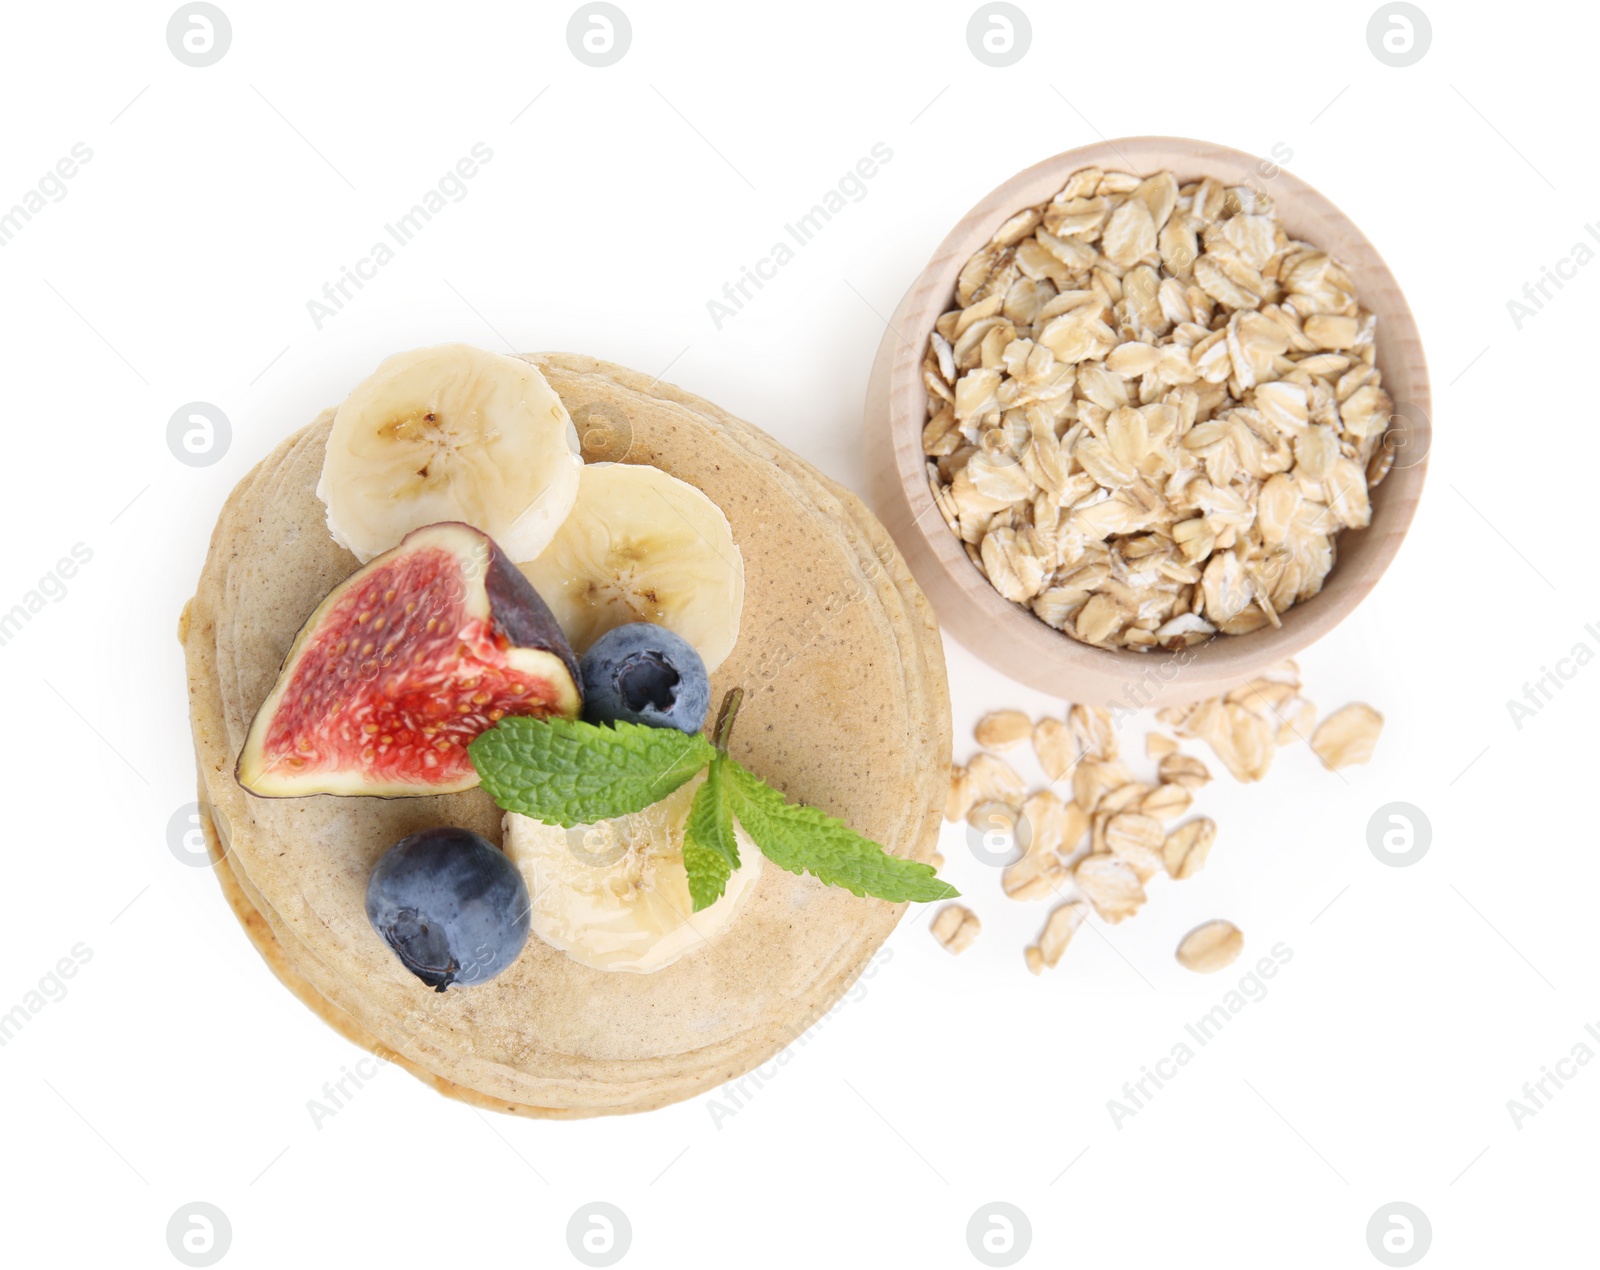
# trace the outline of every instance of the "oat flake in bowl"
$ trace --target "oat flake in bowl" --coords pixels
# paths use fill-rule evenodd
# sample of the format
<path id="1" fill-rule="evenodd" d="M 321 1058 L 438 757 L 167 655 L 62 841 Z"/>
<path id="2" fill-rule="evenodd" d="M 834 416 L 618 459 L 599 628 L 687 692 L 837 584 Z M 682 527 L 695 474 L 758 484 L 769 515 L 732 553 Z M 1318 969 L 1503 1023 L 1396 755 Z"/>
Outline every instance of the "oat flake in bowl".
<path id="1" fill-rule="evenodd" d="M 1362 306 L 1345 268 L 1314 245 L 1288 237 L 1269 196 L 1247 185 L 1227 187 L 1212 177 L 1182 184 L 1167 170 L 1145 178 L 1088 166 L 1074 173 L 1052 200 L 1014 214 L 960 271 L 953 308 L 938 319 L 922 370 L 930 407 L 922 445 L 935 502 L 969 556 L 1000 594 L 1078 640 L 1103 648 L 1179 648 L 1279 624 L 1282 612 L 1322 590 L 1343 530 L 1365 528 L 1372 516 L 1367 492 L 1387 475 L 1395 448 L 1382 444 L 1393 408 L 1375 363 L 1375 317 Z"/>

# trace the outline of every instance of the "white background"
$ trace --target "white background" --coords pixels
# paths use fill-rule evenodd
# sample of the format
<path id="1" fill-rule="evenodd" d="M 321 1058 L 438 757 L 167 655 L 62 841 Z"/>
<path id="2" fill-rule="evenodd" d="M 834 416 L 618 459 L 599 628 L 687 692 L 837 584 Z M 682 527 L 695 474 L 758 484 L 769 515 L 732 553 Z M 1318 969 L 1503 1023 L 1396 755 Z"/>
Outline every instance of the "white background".
<path id="1" fill-rule="evenodd" d="M 1025 5 L 1034 44 L 1013 68 L 980 65 L 964 40 L 972 3 L 675 4 L 626 0 L 633 46 L 614 67 L 580 65 L 565 43 L 568 5 L 224 3 L 234 35 L 222 61 L 196 70 L 168 52 L 166 4 L 13 5 L 0 96 L 0 208 L 83 141 L 94 157 L 0 252 L 8 459 L 0 610 L 18 601 L 78 542 L 94 557 L 1 653 L 11 775 L 0 1012 L 16 1004 L 79 942 L 93 958 L 0 1052 L 8 1263 L 174 1266 L 164 1230 L 179 1205 L 206 1200 L 231 1220 L 230 1266 L 424 1263 L 568 1265 L 567 1219 L 592 1199 L 620 1205 L 634 1230 L 628 1266 L 974 1265 L 964 1231 L 978 1205 L 1004 1199 L 1030 1216 L 1029 1265 L 1376 1266 L 1364 1230 L 1381 1204 L 1406 1200 L 1432 1221 L 1431 1265 L 1575 1264 L 1590 1245 L 1600 1065 L 1590 1065 L 1519 1129 L 1506 1103 L 1600 1023 L 1592 899 L 1600 874 L 1590 818 L 1598 668 L 1586 668 L 1519 731 L 1504 704 L 1600 622 L 1594 570 L 1594 345 L 1600 266 L 1587 267 L 1518 332 L 1505 304 L 1600 219 L 1590 94 L 1596 21 L 1553 6 L 1428 5 L 1433 47 L 1411 68 L 1383 66 L 1367 48 L 1364 4 Z M 640 1117 L 554 1124 L 482 1116 L 389 1069 L 317 1128 L 306 1106 L 359 1055 L 278 986 L 241 934 L 209 873 L 174 860 L 165 827 L 195 790 L 176 624 L 227 491 L 262 456 L 396 350 L 446 340 L 592 353 L 674 381 L 758 424 L 837 478 L 862 489 L 861 403 L 883 320 L 950 224 L 1011 172 L 1080 143 L 1145 133 L 1189 135 L 1288 160 L 1366 230 L 1409 293 L 1434 371 L 1436 441 L 1425 499 L 1399 561 L 1358 614 L 1301 660 L 1319 707 L 1364 699 L 1389 719 L 1374 762 L 1333 776 L 1298 746 L 1256 787 L 1219 779 L 1197 801 L 1222 832 L 1201 876 L 1160 886 L 1136 921 L 1082 932 L 1057 971 L 1034 979 L 1021 959 L 1047 907 L 1012 903 L 950 828 L 947 872 L 985 922 L 976 947 L 953 960 L 910 911 L 871 980 L 729 1118 L 701 1099 Z M 879 141 L 894 152 L 878 176 L 745 310 L 716 330 L 705 304 Z M 305 304 L 480 140 L 495 157 L 393 263 L 318 331 Z M 1294 952 L 1269 989 L 1133 1118 L 1115 1127 L 1106 1106 L 1279 940 Z M 1063 710 L 948 646 L 959 758 L 984 709 Z M 1413 868 L 1386 868 L 1366 848 L 1368 816 L 1393 799 L 1416 804 L 1433 824 L 1433 849 Z M 168 416 L 193 400 L 215 402 L 233 423 L 232 448 L 212 467 L 182 466 L 165 444 Z M 1215 979 L 1188 975 L 1171 956 L 1183 931 L 1221 915 L 1247 932 L 1247 959 Z"/>

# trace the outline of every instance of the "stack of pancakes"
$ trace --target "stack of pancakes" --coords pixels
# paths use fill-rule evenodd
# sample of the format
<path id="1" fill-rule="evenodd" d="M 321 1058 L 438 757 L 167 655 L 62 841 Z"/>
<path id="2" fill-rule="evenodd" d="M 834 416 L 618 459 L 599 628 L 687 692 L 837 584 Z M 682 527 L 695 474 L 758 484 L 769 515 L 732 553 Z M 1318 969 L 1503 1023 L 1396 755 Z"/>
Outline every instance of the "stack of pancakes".
<path id="1" fill-rule="evenodd" d="M 359 566 L 328 534 L 316 488 L 332 410 L 267 456 L 231 495 L 216 526 L 204 572 L 183 621 L 204 825 L 226 898 L 276 976 L 336 1029 L 450 1094 L 483 1107 L 538 1116 L 579 1116 L 645 1110 L 693 1095 L 751 1070 L 798 1037 L 843 994 L 896 923 L 904 906 L 865 898 L 768 866 L 738 921 L 719 939 L 652 975 L 596 971 L 532 938 L 513 967 L 486 984 L 435 993 L 409 973 L 367 923 L 363 901 L 370 868 L 391 843 L 424 827 L 455 824 L 501 842 L 501 814 L 483 791 L 400 799 L 319 796 L 271 801 L 250 796 L 234 781 L 234 763 L 255 712 L 272 687 L 291 641 L 320 600 Z M 701 489 L 725 511 L 744 559 L 747 587 L 739 644 L 713 677 L 713 701 L 734 686 L 746 691 L 731 754 L 790 798 L 823 808 L 897 855 L 928 861 L 933 853 L 948 780 L 950 713 L 940 637 L 930 609 L 883 528 L 858 500 L 756 429 L 696 397 L 591 357 L 531 356 L 584 431 L 587 456 L 653 464 Z"/>

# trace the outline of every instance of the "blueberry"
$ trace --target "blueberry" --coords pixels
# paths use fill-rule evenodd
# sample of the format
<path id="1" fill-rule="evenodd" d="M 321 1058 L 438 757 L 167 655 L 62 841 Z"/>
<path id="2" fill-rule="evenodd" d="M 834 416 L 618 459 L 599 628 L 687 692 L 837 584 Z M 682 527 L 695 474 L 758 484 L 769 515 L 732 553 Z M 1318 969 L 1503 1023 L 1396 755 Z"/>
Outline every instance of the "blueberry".
<path id="1" fill-rule="evenodd" d="M 710 682 L 701 657 L 687 641 L 668 629 L 648 622 L 617 626 L 600 637 L 583 656 L 580 667 L 585 703 L 584 719 L 592 723 L 623 721 L 696 733 L 702 728 L 710 705 Z"/>
<path id="2" fill-rule="evenodd" d="M 467 985 L 484 982 L 500 973 L 516 959 L 528 939 L 530 900 L 522 875 L 508 857 L 480 835 L 460 828 L 441 827 L 414 833 L 391 846 L 374 867 L 367 886 L 366 911 L 372 925 L 411 973 L 441 993 L 452 983 Z"/>

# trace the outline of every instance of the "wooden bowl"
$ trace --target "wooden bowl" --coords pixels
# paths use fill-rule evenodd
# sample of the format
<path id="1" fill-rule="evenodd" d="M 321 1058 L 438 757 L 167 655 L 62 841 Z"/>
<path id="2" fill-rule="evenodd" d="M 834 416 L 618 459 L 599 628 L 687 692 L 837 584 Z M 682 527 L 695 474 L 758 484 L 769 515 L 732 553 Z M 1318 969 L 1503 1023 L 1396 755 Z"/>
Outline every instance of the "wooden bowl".
<path id="1" fill-rule="evenodd" d="M 1202 141 L 1143 136 L 1091 145 L 1062 153 L 1015 175 L 983 199 L 949 233 L 900 303 L 878 350 L 866 402 L 867 467 L 875 508 L 901 549 L 946 630 L 978 657 L 1023 684 L 1068 700 L 1124 708 L 1158 707 L 1216 695 L 1315 642 L 1352 611 L 1390 565 L 1409 526 L 1423 486 L 1431 437 L 1429 382 L 1420 337 L 1400 288 L 1374 247 L 1332 203 L 1304 182 L 1263 159 Z M 1051 199 L 1072 172 L 1087 166 L 1145 174 L 1171 169 L 1181 183 L 1209 175 L 1228 185 L 1250 185 L 1273 196 L 1288 234 L 1326 250 L 1348 269 L 1363 305 L 1377 315 L 1376 358 L 1384 386 L 1396 404 L 1391 434 L 1399 448 L 1393 470 L 1372 495 L 1372 524 L 1338 536 L 1336 562 L 1320 594 L 1284 612 L 1281 627 L 1217 638 L 1178 653 L 1105 650 L 1082 644 L 1002 597 L 970 561 L 938 510 L 929 487 L 920 437 L 928 415 L 920 368 L 937 318 L 952 306 L 957 275 L 964 264 L 1014 212 Z"/>

